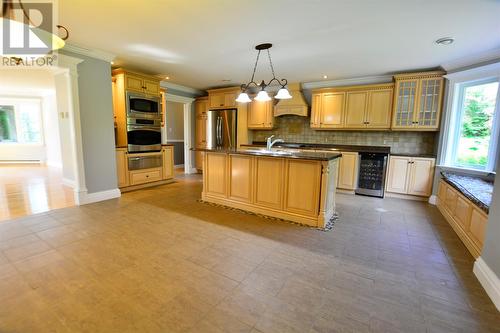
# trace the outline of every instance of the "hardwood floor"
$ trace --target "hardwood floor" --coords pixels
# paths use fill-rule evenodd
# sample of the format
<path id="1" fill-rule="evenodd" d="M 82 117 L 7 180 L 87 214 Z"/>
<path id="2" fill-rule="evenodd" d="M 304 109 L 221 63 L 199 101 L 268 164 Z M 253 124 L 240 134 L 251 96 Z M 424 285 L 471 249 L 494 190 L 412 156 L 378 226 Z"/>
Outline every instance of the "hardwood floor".
<path id="1" fill-rule="evenodd" d="M 52 209 L 74 206 L 73 190 L 66 186 L 62 185 L 62 177 L 60 169 L 36 164 L 0 164 L 0 221 L 29 215 L 48 211 Z"/>
<path id="2" fill-rule="evenodd" d="M 380 199 L 348 195 L 338 195 L 339 218 L 332 231 L 324 232 L 259 217 L 198 202 L 202 185 L 200 175 L 184 177 L 173 184 L 126 193 L 121 198 L 83 206 L 67 208 L 0 223 L 0 332 L 262 332 L 500 332 L 500 315 L 472 273 L 473 259 L 434 206 L 423 203 L 396 199 Z"/>

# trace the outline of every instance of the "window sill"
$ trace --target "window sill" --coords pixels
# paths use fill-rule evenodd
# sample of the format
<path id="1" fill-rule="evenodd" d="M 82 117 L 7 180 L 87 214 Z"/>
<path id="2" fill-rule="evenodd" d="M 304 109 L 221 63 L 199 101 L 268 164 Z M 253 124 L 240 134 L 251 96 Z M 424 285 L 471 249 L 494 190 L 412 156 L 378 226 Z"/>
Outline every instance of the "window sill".
<path id="1" fill-rule="evenodd" d="M 455 167 L 443 165 L 436 165 L 441 169 L 446 171 L 457 172 L 463 174 L 472 176 L 489 177 L 495 177 L 496 173 L 496 172 L 491 171 L 491 172 L 487 171 L 472 169 Z"/>

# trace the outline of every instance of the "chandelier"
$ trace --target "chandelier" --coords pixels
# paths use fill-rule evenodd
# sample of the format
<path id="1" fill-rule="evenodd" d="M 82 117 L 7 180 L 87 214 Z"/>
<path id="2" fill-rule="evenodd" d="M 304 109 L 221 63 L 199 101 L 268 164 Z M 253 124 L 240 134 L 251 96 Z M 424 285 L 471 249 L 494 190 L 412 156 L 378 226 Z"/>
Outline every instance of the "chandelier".
<path id="1" fill-rule="evenodd" d="M 241 92 L 236 100 L 236 101 L 241 103 L 245 103 L 252 102 L 248 94 L 249 90 L 254 87 L 257 88 L 261 87 L 257 95 L 254 99 L 261 102 L 272 100 L 268 93 L 265 89 L 269 86 L 274 82 L 281 86 L 278 92 L 273 98 L 280 99 L 288 99 L 292 98 L 288 90 L 286 89 L 287 81 L 286 79 L 282 79 L 278 80 L 275 75 L 274 69 L 269 50 L 273 45 L 269 43 L 263 43 L 265 44 L 260 44 L 254 47 L 258 51 L 252 75 L 250 82 L 241 85 Z M 267 50 L 267 53 L 271 70 L 273 77 L 267 84 L 263 79 L 259 85 L 254 80 L 255 73 L 259 59 L 261 51 Z"/>

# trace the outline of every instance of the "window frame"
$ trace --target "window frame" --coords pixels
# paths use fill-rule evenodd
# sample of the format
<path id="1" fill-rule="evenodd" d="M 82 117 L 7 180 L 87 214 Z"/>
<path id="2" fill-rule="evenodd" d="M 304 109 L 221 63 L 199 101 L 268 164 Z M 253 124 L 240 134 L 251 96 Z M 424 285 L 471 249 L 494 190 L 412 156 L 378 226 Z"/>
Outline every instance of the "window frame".
<path id="1" fill-rule="evenodd" d="M 35 143 L 29 142 L 0 142 L 0 145 L 13 145 L 36 146 L 44 146 L 45 144 L 44 120 L 43 115 L 43 107 L 41 98 L 32 97 L 26 98 L 18 97 L 0 96 L 0 104 L 9 105 L 14 105 L 15 122 L 17 137 L 19 138 L 21 132 L 17 129 L 21 128 L 20 119 L 17 115 L 19 108 L 19 104 L 26 102 L 36 102 L 39 107 L 39 111 L 40 135 L 40 141 Z"/>
<path id="2" fill-rule="evenodd" d="M 500 139 L 500 62 L 484 66 L 450 74 L 444 76 L 448 81 L 448 90 L 445 117 L 441 127 L 442 137 L 441 142 L 440 167 L 472 174 L 484 175 L 494 173 L 499 159 Z M 467 87 L 492 82 L 499 82 L 493 123 L 492 125 L 488 155 L 488 162 L 485 169 L 471 168 L 457 166 L 453 164 L 457 148 L 453 142 L 457 142 L 460 135 L 460 128 L 463 111 L 463 95 L 464 91 Z"/>

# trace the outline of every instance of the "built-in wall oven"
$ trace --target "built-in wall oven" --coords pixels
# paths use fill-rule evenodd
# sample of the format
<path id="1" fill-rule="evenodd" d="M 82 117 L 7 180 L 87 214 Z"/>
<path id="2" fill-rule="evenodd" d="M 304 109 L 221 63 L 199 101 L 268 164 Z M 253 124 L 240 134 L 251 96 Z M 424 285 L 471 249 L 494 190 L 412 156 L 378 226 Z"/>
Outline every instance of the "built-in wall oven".
<path id="1" fill-rule="evenodd" d="M 126 92 L 127 112 L 127 117 L 148 118 L 161 118 L 161 112 L 160 101 L 159 97 L 139 93 L 131 92 Z"/>
<path id="2" fill-rule="evenodd" d="M 161 120 L 157 119 L 127 118 L 127 129 L 128 151 L 131 152 L 148 152 L 161 151 Z"/>

